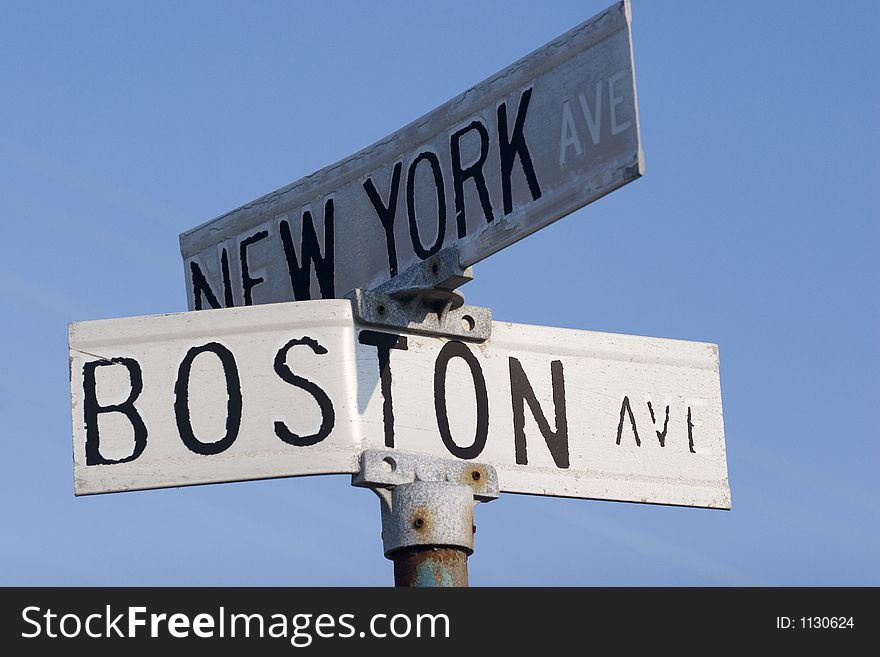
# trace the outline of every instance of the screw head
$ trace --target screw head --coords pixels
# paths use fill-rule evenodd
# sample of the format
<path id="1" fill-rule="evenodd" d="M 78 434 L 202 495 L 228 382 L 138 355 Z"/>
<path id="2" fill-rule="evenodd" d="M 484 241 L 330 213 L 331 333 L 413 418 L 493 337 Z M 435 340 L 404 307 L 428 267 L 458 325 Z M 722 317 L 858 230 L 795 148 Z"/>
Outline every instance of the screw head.
<path id="1" fill-rule="evenodd" d="M 425 523 L 424 519 L 420 517 L 416 517 L 413 521 L 413 526 L 415 529 L 419 529 L 423 528 Z"/>

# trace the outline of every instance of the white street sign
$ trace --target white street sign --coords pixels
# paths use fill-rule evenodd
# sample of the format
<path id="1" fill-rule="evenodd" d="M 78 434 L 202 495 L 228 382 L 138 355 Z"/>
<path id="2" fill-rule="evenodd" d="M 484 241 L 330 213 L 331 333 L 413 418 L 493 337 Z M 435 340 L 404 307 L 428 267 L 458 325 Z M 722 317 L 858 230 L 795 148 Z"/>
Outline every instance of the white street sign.
<path id="1" fill-rule="evenodd" d="M 190 310 L 344 296 L 355 288 L 371 289 L 446 247 L 458 246 L 462 266 L 467 267 L 636 178 L 645 171 L 640 144 L 630 29 L 629 1 L 620 2 L 400 130 L 352 156 L 180 235 Z"/>
<path id="2" fill-rule="evenodd" d="M 349 300 L 325 300 L 71 324 L 69 337 L 72 403 L 75 493 L 86 494 L 303 475 L 357 472 L 360 452 L 372 447 L 493 464 L 504 492 L 723 508 L 730 508 L 717 349 L 711 344 L 494 322 L 490 340 L 476 344 L 428 336 L 406 335 L 355 323 Z"/>

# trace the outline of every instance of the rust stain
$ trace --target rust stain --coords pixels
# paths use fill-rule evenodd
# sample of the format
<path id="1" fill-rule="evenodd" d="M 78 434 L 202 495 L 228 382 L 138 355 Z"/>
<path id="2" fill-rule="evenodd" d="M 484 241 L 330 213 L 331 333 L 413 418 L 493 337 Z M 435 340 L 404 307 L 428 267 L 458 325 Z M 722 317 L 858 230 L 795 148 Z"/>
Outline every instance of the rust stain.
<path id="1" fill-rule="evenodd" d="M 394 555 L 394 567 L 395 585 L 399 587 L 468 587 L 467 568 L 467 556 L 464 551 L 453 548 L 424 548 L 418 549 L 402 550 Z"/>
<path id="2" fill-rule="evenodd" d="M 429 531 L 433 517 L 429 508 L 423 505 L 420 505 L 414 508 L 411 523 L 413 528 L 419 531 Z"/>
<path id="3" fill-rule="evenodd" d="M 460 480 L 460 483 L 467 485 L 476 490 L 482 490 L 487 482 L 488 477 L 484 467 L 480 466 L 475 466 L 465 469 L 462 473 Z"/>

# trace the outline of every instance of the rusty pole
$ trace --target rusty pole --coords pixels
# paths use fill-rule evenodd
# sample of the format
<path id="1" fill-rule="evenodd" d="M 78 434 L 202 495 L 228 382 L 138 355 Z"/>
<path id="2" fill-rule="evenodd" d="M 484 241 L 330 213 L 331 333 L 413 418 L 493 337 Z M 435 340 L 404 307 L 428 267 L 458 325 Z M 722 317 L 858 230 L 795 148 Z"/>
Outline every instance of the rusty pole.
<path id="1" fill-rule="evenodd" d="M 468 583 L 467 559 L 474 547 L 474 508 L 477 503 L 496 499 L 499 494 L 497 475 L 493 467 L 484 464 L 402 453 L 395 450 L 372 449 L 362 453 L 360 471 L 352 477 L 354 486 L 371 488 L 380 497 L 382 516 L 382 537 L 385 556 L 394 562 L 394 582 L 397 587 L 466 587 Z"/>
<path id="2" fill-rule="evenodd" d="M 463 550 L 449 547 L 405 548 L 392 554 L 394 569 L 394 583 L 396 587 L 468 587 L 467 553 Z"/>

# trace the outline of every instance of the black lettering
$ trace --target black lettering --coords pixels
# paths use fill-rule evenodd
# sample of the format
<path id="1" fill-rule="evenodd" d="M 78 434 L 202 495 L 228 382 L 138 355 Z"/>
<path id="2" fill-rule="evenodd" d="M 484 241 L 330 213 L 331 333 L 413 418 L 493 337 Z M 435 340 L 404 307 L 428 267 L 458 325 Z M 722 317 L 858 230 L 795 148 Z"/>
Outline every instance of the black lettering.
<path id="1" fill-rule="evenodd" d="M 202 455 L 215 455 L 228 449 L 236 439 L 239 431 L 242 417 L 242 396 L 238 369 L 232 352 L 221 343 L 211 342 L 189 349 L 179 367 L 174 389 L 175 398 L 174 405 L 175 418 L 179 434 L 185 446 L 193 452 Z M 223 368 L 227 391 L 226 434 L 220 439 L 213 442 L 203 442 L 194 435 L 189 408 L 189 381 L 194 360 L 199 355 L 206 352 L 213 353 L 218 357 Z"/>
<path id="2" fill-rule="evenodd" d="M 532 163 L 529 151 L 524 136 L 524 123 L 532 91 L 530 87 L 523 92 L 520 99 L 514 124 L 513 134 L 509 136 L 506 103 L 502 103 L 497 110 L 501 172 L 504 213 L 506 215 L 512 212 L 511 174 L 516 156 L 519 155 L 522 169 L 527 181 L 533 200 L 540 199 L 542 193 Z"/>
<path id="3" fill-rule="evenodd" d="M 628 396 L 624 396 L 623 402 L 621 406 L 619 424 L 617 430 L 617 435 L 616 444 L 620 446 L 621 442 L 625 414 L 628 413 L 637 446 L 641 446 L 640 439 L 637 430 L 636 424 Z"/>
<path id="4" fill-rule="evenodd" d="M 689 449 L 690 453 L 696 453 L 694 446 L 693 434 L 693 430 L 694 426 L 692 421 L 691 408 L 692 407 L 688 406 L 687 419 L 688 435 Z"/>
<path id="5" fill-rule="evenodd" d="M 665 418 L 662 432 L 655 429 L 655 432 L 658 438 L 661 447 L 665 447 L 665 440 L 667 435 L 670 409 L 668 404 L 665 409 Z M 652 422 L 656 426 L 656 421 L 654 411 L 651 403 L 649 400 L 647 404 Z"/>
<path id="6" fill-rule="evenodd" d="M 226 248 L 222 248 L 221 253 L 221 269 L 223 281 L 224 297 L 227 309 L 234 306 L 228 256 Z"/>
<path id="7" fill-rule="evenodd" d="M 380 379 L 381 391 L 383 398 L 383 418 L 385 447 L 394 448 L 394 421 L 392 391 L 392 372 L 390 362 L 390 353 L 391 349 L 408 350 L 408 342 L 406 337 L 394 334 L 365 330 L 360 332 L 358 337 L 360 344 L 368 345 L 377 347 L 377 351 Z"/>
<path id="8" fill-rule="evenodd" d="M 241 241 L 239 247 L 239 252 L 241 268 L 241 275 L 244 305 L 249 306 L 253 304 L 252 295 L 252 288 L 265 281 L 262 277 L 254 278 L 250 276 L 247 257 L 247 250 L 249 246 L 259 241 L 268 237 L 268 231 L 264 230 L 257 232 Z"/>
<path id="9" fill-rule="evenodd" d="M 210 287 L 205 276 L 197 262 L 194 260 L 190 260 L 191 281 L 194 301 L 195 310 L 203 310 L 203 296 L 212 309 L 220 308 L 221 306 L 216 296 Z"/>
<path id="10" fill-rule="evenodd" d="M 306 336 L 288 341 L 277 353 L 274 360 L 274 370 L 282 380 L 307 392 L 313 397 L 318 404 L 322 415 L 321 425 L 316 433 L 309 435 L 301 436 L 289 430 L 282 421 L 274 421 L 274 429 L 276 434 L 283 442 L 296 446 L 304 447 L 314 445 L 325 439 L 331 432 L 335 425 L 335 413 L 332 402 L 325 391 L 313 382 L 294 374 L 286 364 L 288 353 L 293 346 L 302 345 L 308 346 L 315 354 L 322 355 L 328 353 L 327 349 L 318 343 L 315 339 Z"/>
<path id="11" fill-rule="evenodd" d="M 138 362 L 131 358 L 113 358 L 104 360 L 86 362 L 83 367 L 83 378 L 84 398 L 83 407 L 86 436 L 85 447 L 86 465 L 103 465 L 123 463 L 132 461 L 140 456 L 146 446 L 148 432 L 144 421 L 133 405 L 143 389 L 142 371 Z M 100 439 L 98 421 L 98 414 L 116 412 L 126 415 L 132 426 L 134 439 L 132 454 L 120 459 L 107 459 L 100 454 Z M 121 365 L 127 369 L 130 380 L 130 392 L 126 400 L 120 404 L 102 405 L 97 402 L 96 368 L 110 365 Z"/>
<path id="12" fill-rule="evenodd" d="M 488 131 L 482 122 L 474 120 L 467 126 L 453 133 L 450 138 L 450 145 L 454 188 L 456 219 L 459 238 L 465 237 L 467 230 L 466 226 L 465 203 L 463 185 L 465 180 L 472 178 L 478 193 L 482 209 L 487 223 L 494 220 L 494 216 L 491 201 L 482 168 L 487 158 L 489 151 L 489 136 Z M 471 131 L 476 131 L 480 137 L 480 155 L 476 162 L 463 169 L 461 165 L 460 140 L 462 136 Z"/>
<path id="13" fill-rule="evenodd" d="M 519 360 L 513 357 L 509 357 L 514 433 L 515 459 L 518 464 L 524 465 L 528 464 L 525 430 L 524 402 L 527 402 L 531 412 L 547 445 L 556 466 L 560 468 L 568 468 L 570 464 L 568 434 L 563 366 L 560 360 L 551 361 L 551 372 L 552 392 L 555 415 L 556 431 L 551 429 L 529 381 Z"/>
<path id="14" fill-rule="evenodd" d="M 434 385 L 435 412 L 442 441 L 452 455 L 462 459 L 474 459 L 484 450 L 488 435 L 488 397 L 485 379 L 479 361 L 464 343 L 457 341 L 450 341 L 445 344 L 438 355 L 435 364 Z M 449 424 L 446 394 L 446 376 L 449 361 L 455 357 L 462 358 L 468 366 L 473 379 L 476 399 L 476 427 L 474 442 L 469 447 L 462 447 L 455 443 L 452 437 Z"/>
<path id="15" fill-rule="evenodd" d="M 207 301 L 210 308 L 214 309 L 223 307 L 218 300 L 217 296 L 211 288 L 203 271 L 195 260 L 190 260 L 190 266 L 191 280 L 195 311 L 204 309 L 203 299 Z M 221 248 L 221 273 L 225 307 L 234 307 L 232 292 L 228 255 L 226 248 Z"/>
<path id="16" fill-rule="evenodd" d="M 316 232 L 310 210 L 304 211 L 302 215 L 301 251 L 302 263 L 298 261 L 293 243 L 290 227 L 286 220 L 280 220 L 279 230 L 295 300 L 309 300 L 311 283 L 310 264 L 314 267 L 321 295 L 326 299 L 335 297 L 334 263 L 334 203 L 332 197 L 326 201 L 324 211 L 324 233 L 325 255 L 321 255 Z"/>
<path id="17" fill-rule="evenodd" d="M 398 272 L 398 265 L 394 232 L 394 224 L 401 177 L 402 163 L 398 162 L 394 165 L 387 206 L 383 202 L 371 178 L 367 178 L 363 186 L 381 222 L 384 229 L 389 260 L 389 267 L 390 277 L 396 276 Z"/>
<path id="18" fill-rule="evenodd" d="M 446 231 L 446 218 L 445 189 L 439 159 L 433 152 L 427 151 L 419 154 L 410 165 L 408 169 L 406 188 L 406 197 L 410 236 L 415 253 L 423 260 L 438 252 L 442 246 Z M 427 249 L 423 246 L 419 234 L 418 225 L 416 220 L 415 197 L 415 174 L 418 166 L 422 161 L 426 161 L 430 164 L 433 175 L 436 190 L 438 219 L 437 224 L 437 237 L 433 245 Z"/>

